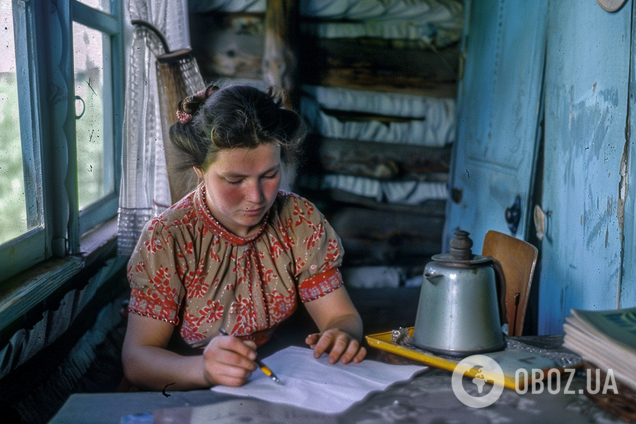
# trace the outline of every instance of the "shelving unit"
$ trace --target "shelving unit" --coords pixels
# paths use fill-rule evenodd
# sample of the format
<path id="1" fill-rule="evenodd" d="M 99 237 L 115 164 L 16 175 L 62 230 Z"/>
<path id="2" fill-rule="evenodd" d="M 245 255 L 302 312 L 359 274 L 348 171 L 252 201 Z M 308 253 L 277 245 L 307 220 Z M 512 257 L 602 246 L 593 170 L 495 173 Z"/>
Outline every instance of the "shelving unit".
<path id="1" fill-rule="evenodd" d="M 460 57 L 459 48 L 463 16 L 463 2 L 459 0 L 398 0 L 361 2 L 352 0 L 270 0 L 269 6 L 277 11 L 273 19 L 265 1 L 220 2 L 209 0 L 217 9 L 211 12 L 204 2 L 197 2 L 198 11 L 190 17 L 193 46 L 206 81 L 227 78 L 265 88 L 272 79 L 268 72 L 267 46 L 272 37 L 287 51 L 274 56 L 285 57 L 286 88 L 292 92 L 295 105 L 311 130 L 304 146 L 303 160 L 291 185 L 293 190 L 315 202 L 341 236 L 346 254 L 343 269 L 347 283 L 353 287 L 395 287 L 421 284 L 421 271 L 432 255 L 441 252 L 451 146 L 455 136 L 455 104 Z M 286 43 L 281 34 L 295 37 Z"/>

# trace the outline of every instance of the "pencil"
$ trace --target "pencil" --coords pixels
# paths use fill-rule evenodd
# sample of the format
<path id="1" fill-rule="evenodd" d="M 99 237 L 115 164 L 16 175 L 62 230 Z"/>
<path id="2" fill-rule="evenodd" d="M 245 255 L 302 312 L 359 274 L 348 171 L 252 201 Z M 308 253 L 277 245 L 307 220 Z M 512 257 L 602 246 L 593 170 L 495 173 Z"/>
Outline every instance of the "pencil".
<path id="1" fill-rule="evenodd" d="M 280 385 L 282 385 L 282 381 L 276 376 L 272 370 L 257 357 L 255 361 L 263 373 L 270 378 L 276 383 Z M 224 335 L 229 335 L 227 332 L 224 328 L 219 328 L 219 332 Z"/>

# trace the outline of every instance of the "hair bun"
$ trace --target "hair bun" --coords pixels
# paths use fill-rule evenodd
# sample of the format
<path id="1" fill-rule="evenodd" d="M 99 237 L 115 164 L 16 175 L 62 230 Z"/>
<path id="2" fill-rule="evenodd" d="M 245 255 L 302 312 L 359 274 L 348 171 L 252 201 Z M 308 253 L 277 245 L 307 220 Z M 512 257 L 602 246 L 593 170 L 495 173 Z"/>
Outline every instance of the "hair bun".
<path id="1" fill-rule="evenodd" d="M 202 104 L 215 92 L 220 88 L 215 85 L 209 85 L 206 89 L 199 92 L 180 101 L 178 105 L 176 114 L 179 121 L 183 124 L 190 122 L 193 116 L 199 109 Z"/>

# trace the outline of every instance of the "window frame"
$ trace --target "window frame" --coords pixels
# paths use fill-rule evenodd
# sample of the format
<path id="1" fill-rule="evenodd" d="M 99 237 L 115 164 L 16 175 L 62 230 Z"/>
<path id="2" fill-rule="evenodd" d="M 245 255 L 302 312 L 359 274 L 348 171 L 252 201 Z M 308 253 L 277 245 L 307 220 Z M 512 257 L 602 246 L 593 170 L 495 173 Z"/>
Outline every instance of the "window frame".
<path id="1" fill-rule="evenodd" d="M 106 110 L 104 114 L 104 157 L 110 159 L 104 161 L 107 178 L 113 178 L 113 191 L 80 211 L 79 224 L 79 232 L 82 234 L 116 215 L 119 204 L 119 188 L 121 177 L 121 158 L 123 111 L 123 88 L 124 84 L 123 71 L 123 49 L 116 46 L 123 46 L 123 34 L 121 22 L 117 15 L 108 14 L 90 7 L 76 0 L 72 0 L 73 21 L 106 34 L 110 37 L 110 53 L 104 55 L 104 61 L 109 62 L 110 66 L 104 68 L 104 82 L 103 93 L 106 105 L 110 103 L 114 106 L 112 110 Z M 117 108 L 118 102 L 122 108 Z M 119 122 L 115 117 L 120 116 Z M 114 1 L 110 7 L 114 7 Z"/>
<path id="2" fill-rule="evenodd" d="M 76 0 L 58 0 L 55 4 L 42 0 L 25 1 L 12 0 L 16 57 L 17 80 L 25 196 L 28 221 L 42 223 L 13 240 L 0 245 L 1 283 L 48 259 L 81 255 L 80 236 L 116 216 L 119 202 L 119 188 L 121 176 L 122 136 L 125 82 L 123 0 L 110 0 L 110 14 L 94 9 Z M 79 211 L 78 197 L 73 50 L 73 22 L 78 23 L 106 34 L 110 37 L 109 65 L 104 67 L 104 109 L 112 112 L 104 114 L 104 154 L 112 165 L 106 168 L 106 178 L 112 178 L 114 191 Z M 112 111 L 106 101 L 112 101 Z M 107 88 L 107 80 L 112 81 Z"/>

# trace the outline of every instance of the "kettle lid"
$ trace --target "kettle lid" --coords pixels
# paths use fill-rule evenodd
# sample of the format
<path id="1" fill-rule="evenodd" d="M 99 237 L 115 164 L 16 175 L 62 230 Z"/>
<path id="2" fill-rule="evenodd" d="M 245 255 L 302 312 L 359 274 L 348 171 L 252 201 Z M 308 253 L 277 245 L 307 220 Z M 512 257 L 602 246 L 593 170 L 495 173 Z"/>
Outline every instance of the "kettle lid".
<path id="1" fill-rule="evenodd" d="M 478 255 L 473 255 L 471 249 L 473 242 L 468 236 L 468 232 L 459 229 L 454 232 L 454 236 L 450 241 L 450 253 L 444 254 L 439 254 L 432 256 L 432 259 L 437 262 L 443 262 L 451 264 L 468 266 L 491 262 L 492 258 Z"/>

